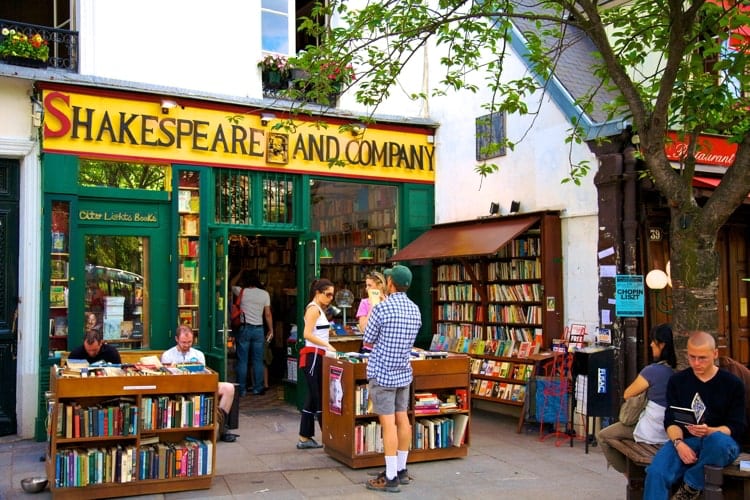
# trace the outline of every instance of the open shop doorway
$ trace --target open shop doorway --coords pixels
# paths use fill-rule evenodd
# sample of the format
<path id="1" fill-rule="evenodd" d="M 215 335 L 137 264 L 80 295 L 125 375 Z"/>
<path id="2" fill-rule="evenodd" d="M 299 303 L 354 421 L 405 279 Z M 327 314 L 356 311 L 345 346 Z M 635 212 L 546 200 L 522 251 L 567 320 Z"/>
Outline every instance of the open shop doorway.
<path id="1" fill-rule="evenodd" d="M 245 270 L 257 273 L 261 288 L 269 293 L 274 326 L 274 336 L 264 352 L 264 363 L 267 375 L 267 386 L 272 389 L 281 386 L 282 380 L 287 376 L 286 348 L 292 327 L 296 322 L 297 279 L 296 254 L 298 247 L 298 238 L 291 236 L 272 236 L 237 234 L 230 234 L 228 260 L 230 285 L 238 274 Z M 237 360 L 236 351 L 231 354 L 227 364 L 229 379 L 237 382 Z M 252 387 L 252 366 L 247 367 L 247 388 Z M 229 301 L 234 300 L 229 287 L 230 293 Z M 264 323 L 266 335 L 269 326 Z"/>

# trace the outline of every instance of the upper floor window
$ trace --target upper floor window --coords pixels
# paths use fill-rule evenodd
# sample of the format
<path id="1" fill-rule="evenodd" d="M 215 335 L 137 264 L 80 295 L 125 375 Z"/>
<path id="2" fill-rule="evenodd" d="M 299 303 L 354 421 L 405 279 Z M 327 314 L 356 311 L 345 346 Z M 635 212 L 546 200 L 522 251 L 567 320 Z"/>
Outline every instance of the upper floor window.
<path id="1" fill-rule="evenodd" d="M 505 132 L 504 113 L 500 112 L 495 112 L 477 118 L 475 123 L 476 131 L 476 161 L 486 160 L 491 158 L 505 155 L 506 151 L 504 143 L 505 137 Z"/>
<path id="2" fill-rule="evenodd" d="M 286 0 L 262 0 L 261 9 L 262 33 L 262 50 L 265 52 L 272 52 L 286 55 L 291 53 L 290 40 L 290 1 Z"/>

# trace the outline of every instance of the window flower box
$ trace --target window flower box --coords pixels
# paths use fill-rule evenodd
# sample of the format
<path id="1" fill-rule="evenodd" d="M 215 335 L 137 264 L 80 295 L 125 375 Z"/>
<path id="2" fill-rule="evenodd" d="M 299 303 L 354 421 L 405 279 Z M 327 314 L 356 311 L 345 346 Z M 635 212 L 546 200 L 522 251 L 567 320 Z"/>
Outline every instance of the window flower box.
<path id="1" fill-rule="evenodd" d="M 0 58 L 7 63 L 21 66 L 32 67 L 46 67 L 49 56 L 49 48 L 47 42 L 39 33 L 29 36 L 14 29 L 3 28 L 0 32 Z"/>
<path id="2" fill-rule="evenodd" d="M 38 60 L 25 57 L 8 55 L 1 58 L 3 62 L 13 65 L 34 68 L 46 68 L 48 65 L 47 61 Z"/>

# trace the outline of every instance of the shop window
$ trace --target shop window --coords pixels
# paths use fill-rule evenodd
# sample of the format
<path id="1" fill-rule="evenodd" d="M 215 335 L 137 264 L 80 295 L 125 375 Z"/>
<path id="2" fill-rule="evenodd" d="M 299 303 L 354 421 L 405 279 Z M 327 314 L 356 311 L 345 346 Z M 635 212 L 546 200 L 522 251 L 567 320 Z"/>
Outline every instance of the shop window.
<path id="1" fill-rule="evenodd" d="M 250 224 L 252 219 L 250 207 L 251 199 L 251 184 L 250 175 L 248 172 L 229 169 L 216 169 L 215 198 L 215 219 L 217 223 L 240 224 Z"/>
<path id="2" fill-rule="evenodd" d="M 476 125 L 476 161 L 486 160 L 495 157 L 506 155 L 505 140 L 505 120 L 504 113 L 500 112 L 495 112 L 476 118 L 475 127 Z"/>
<path id="3" fill-rule="evenodd" d="M 365 296 L 364 281 L 367 273 L 374 270 L 380 271 L 389 264 L 387 259 L 392 256 L 397 233 L 397 188 L 392 186 L 369 184 L 360 184 L 315 180 L 311 190 L 312 228 L 320 233 L 320 276 L 332 280 L 337 288 L 351 290 L 355 299 L 346 317 L 352 327 L 356 322 L 355 313 L 361 297 Z"/>
<path id="4" fill-rule="evenodd" d="M 264 222 L 271 223 L 282 223 L 289 224 L 293 222 L 293 177 L 285 175 L 266 175 L 263 180 L 263 210 Z"/>
<path id="5" fill-rule="evenodd" d="M 78 181 L 81 186 L 108 187 L 123 189 L 136 189 L 156 191 L 162 191 L 166 189 L 169 167 L 164 165 L 141 163 L 122 162 L 106 160 L 80 159 Z"/>
<path id="6" fill-rule="evenodd" d="M 120 347 L 138 348 L 149 343 L 148 328 L 143 326 L 150 324 L 150 303 L 143 298 L 150 296 L 150 282 L 147 270 L 149 265 L 150 241 L 148 237 L 134 236 L 88 235 L 85 239 L 86 256 L 85 273 L 86 280 L 84 329 L 98 329 L 108 342 L 116 344 Z"/>

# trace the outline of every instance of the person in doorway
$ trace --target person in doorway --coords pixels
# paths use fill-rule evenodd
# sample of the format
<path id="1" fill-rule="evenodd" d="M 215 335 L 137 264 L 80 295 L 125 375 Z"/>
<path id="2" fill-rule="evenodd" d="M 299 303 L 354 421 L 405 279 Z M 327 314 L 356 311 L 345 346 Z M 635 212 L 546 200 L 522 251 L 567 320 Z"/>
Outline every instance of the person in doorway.
<path id="1" fill-rule="evenodd" d="M 412 273 L 407 266 L 397 265 L 385 271 L 386 287 L 389 299 L 374 306 L 371 312 L 364 335 L 363 341 L 374 346 L 367 365 L 368 390 L 373 406 L 373 411 L 378 414 L 382 431 L 385 460 L 385 471 L 365 483 L 368 489 L 392 492 L 400 491 L 399 485 L 410 483 L 407 467 L 408 454 L 412 438 L 412 432 L 407 411 L 410 398 L 410 388 L 413 378 L 410 353 L 422 323 L 420 310 L 416 304 L 407 297 L 406 293 L 412 281 Z"/>
<path id="2" fill-rule="evenodd" d="M 257 272 L 243 269 L 230 282 L 232 289 L 233 296 L 241 297 L 240 308 L 242 312 L 242 323 L 236 338 L 237 365 L 236 372 L 241 397 L 247 395 L 247 375 L 248 363 L 252 362 L 253 372 L 253 381 L 252 394 L 257 395 L 265 394 L 264 373 L 264 354 L 265 340 L 273 337 L 273 321 L 269 293 L 262 289 Z M 268 329 L 268 333 L 264 335 L 264 319 Z"/>
<path id="3" fill-rule="evenodd" d="M 360 332 L 364 334 L 372 307 L 376 304 L 372 302 L 379 302 L 385 299 L 387 292 L 385 286 L 385 277 L 379 272 L 373 271 L 366 276 L 365 281 L 365 290 L 368 296 L 361 299 L 356 315 Z M 363 344 L 362 349 L 366 352 L 371 351 L 372 346 Z M 371 301 L 371 297 L 377 297 L 377 298 Z"/>
<path id="4" fill-rule="evenodd" d="M 745 413 L 745 389 L 740 379 L 715 365 L 718 354 L 714 338 L 711 334 L 699 331 L 690 333 L 687 346 L 689 368 L 675 374 L 669 379 L 667 387 L 667 406 L 664 419 L 664 426 L 671 443 L 667 443 L 661 447 L 646 470 L 644 498 L 659 500 L 668 498 L 672 486 L 682 479 L 682 484 L 672 499 L 687 500 L 700 498 L 704 485 L 704 465 L 723 467 L 733 462 L 741 452 L 739 442 L 746 426 Z M 697 423 L 687 424 L 677 420 L 676 408 L 704 409 Z"/>
<path id="5" fill-rule="evenodd" d="M 105 362 L 115 364 L 121 364 L 121 358 L 118 350 L 114 347 L 104 342 L 101 330 L 91 329 L 85 331 L 83 344 L 70 352 L 68 358 L 71 359 L 84 359 L 90 363 L 101 362 Z"/>
<path id="6" fill-rule="evenodd" d="M 193 347 L 194 337 L 192 329 L 187 325 L 182 324 L 177 327 L 175 339 L 177 344 L 163 353 L 161 357 L 161 362 L 166 365 L 176 365 L 180 363 L 196 362 L 205 365 L 205 356 L 201 351 Z M 218 404 L 219 408 L 218 416 L 219 420 L 219 438 L 225 442 L 235 442 L 238 435 L 227 432 L 226 425 L 230 411 L 231 413 L 234 397 L 234 384 L 226 382 L 219 382 L 218 387 L 219 400 Z"/>
<path id="7" fill-rule="evenodd" d="M 617 422 L 597 432 L 597 441 L 609 465 L 619 472 L 624 474 L 626 470 L 626 460 L 623 454 L 608 444 L 608 439 L 633 439 L 637 442 L 661 445 L 668 440 L 664 425 L 664 413 L 667 405 L 666 400 L 666 390 L 668 380 L 674 373 L 676 366 L 676 356 L 674 348 L 672 330 L 670 324 L 660 324 L 651 329 L 650 335 L 651 341 L 650 345 L 653 362 L 642 369 L 635 379 L 624 391 L 624 400 L 637 396 L 645 391 L 648 402 L 636 425 L 626 425 L 621 422 Z"/>
<path id="8" fill-rule="evenodd" d="M 334 347 L 329 343 L 330 324 L 325 312 L 330 305 L 334 297 L 334 284 L 327 279 L 320 279 L 311 284 L 311 300 L 305 309 L 304 320 L 304 334 L 305 345 L 300 351 L 299 366 L 303 371 L 307 387 L 307 393 L 300 420 L 299 437 L 296 447 L 300 449 L 310 449 L 323 447 L 314 438 L 316 419 L 322 428 L 322 374 L 323 358 L 327 350 L 335 351 Z"/>

